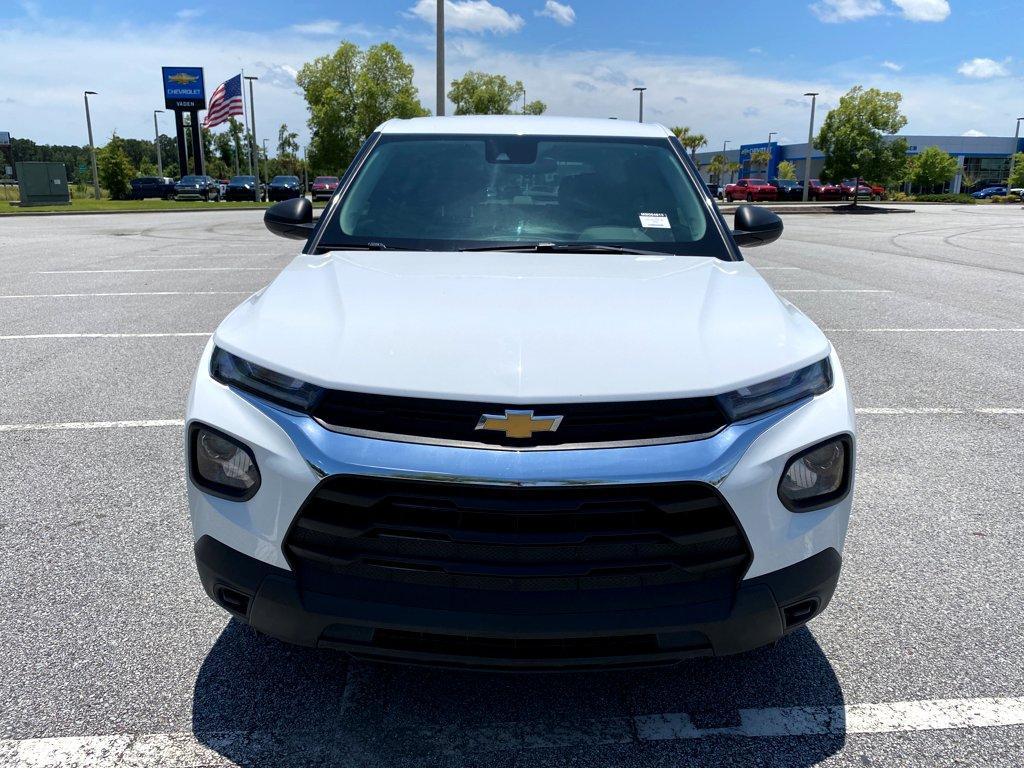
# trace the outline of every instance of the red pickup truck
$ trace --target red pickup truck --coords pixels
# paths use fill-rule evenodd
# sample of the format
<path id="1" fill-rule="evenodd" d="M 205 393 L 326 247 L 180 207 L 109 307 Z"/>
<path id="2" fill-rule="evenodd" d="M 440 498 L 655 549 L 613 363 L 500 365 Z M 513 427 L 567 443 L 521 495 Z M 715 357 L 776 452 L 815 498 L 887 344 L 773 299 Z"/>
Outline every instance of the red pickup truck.
<path id="1" fill-rule="evenodd" d="M 776 187 L 761 179 L 740 179 L 736 183 L 725 186 L 725 201 L 732 202 L 739 200 L 750 202 L 761 200 L 768 200 L 775 201 L 778 197 L 778 191 Z"/>

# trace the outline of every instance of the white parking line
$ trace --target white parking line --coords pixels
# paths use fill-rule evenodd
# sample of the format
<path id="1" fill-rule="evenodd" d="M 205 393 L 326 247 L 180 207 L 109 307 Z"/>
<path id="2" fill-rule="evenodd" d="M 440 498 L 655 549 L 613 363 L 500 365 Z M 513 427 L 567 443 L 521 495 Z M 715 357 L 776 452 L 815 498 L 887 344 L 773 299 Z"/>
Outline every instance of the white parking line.
<path id="1" fill-rule="evenodd" d="M 891 294 L 895 292 L 891 290 L 873 289 L 776 289 L 780 293 L 840 293 L 863 294 Z"/>
<path id="2" fill-rule="evenodd" d="M 183 267 L 149 268 L 99 269 L 71 270 L 57 270 L 37 271 L 30 274 L 52 275 L 59 274 L 90 274 L 135 273 L 173 272 L 216 271 L 280 271 L 281 267 L 260 267 L 250 266 L 228 267 Z"/>
<path id="3" fill-rule="evenodd" d="M 0 424 L 0 432 L 59 430 L 88 430 L 122 428 L 179 427 L 184 426 L 184 420 L 178 419 L 165 419 L 161 420 L 136 420 L 114 421 L 86 422 L 40 423 Z"/>
<path id="4" fill-rule="evenodd" d="M 975 327 L 971 328 L 918 328 L 896 327 L 870 327 L 866 328 L 834 328 L 822 329 L 827 332 L 915 332 L 938 333 L 967 333 L 974 332 L 997 333 L 1017 333 L 1024 332 L 1024 328 Z"/>
<path id="5" fill-rule="evenodd" d="M 465 727 L 453 732 L 432 726 L 413 727 L 401 742 L 418 745 L 424 752 L 442 749 L 449 755 L 472 757 L 472 753 L 529 749 L 730 737 L 745 739 L 832 736 L 851 734 L 903 733 L 1017 726 L 1024 724 L 1024 698 L 974 698 L 821 706 L 739 709 L 739 724 L 719 727 L 696 727 L 688 713 L 672 713 L 560 723 L 543 722 L 501 722 Z M 276 750 L 286 757 L 312 751 L 322 762 L 325 751 L 347 751 L 348 759 L 354 759 L 343 729 L 337 733 L 246 731 L 235 730 L 197 735 L 188 731 L 156 733 L 57 737 L 0 740 L 0 763 L 5 765 L 50 766 L 216 765 L 230 761 L 271 760 Z"/>
<path id="6" fill-rule="evenodd" d="M 129 428 L 142 428 L 176 426 L 184 426 L 184 421 L 179 419 L 163 419 L 161 420 L 137 420 L 49 423 L 26 423 L 0 424 L 0 432 L 59 430 L 87 430 Z M 987 407 L 970 409 L 950 408 L 904 408 L 864 407 L 855 409 L 857 415 L 964 415 L 972 413 L 991 415 L 1013 415 L 1024 416 L 1024 408 L 1008 407 Z"/>
<path id="7" fill-rule="evenodd" d="M 16 335 L 0 335 L 0 341 L 39 339 L 72 339 L 95 338 L 154 338 L 177 337 L 209 337 L 212 332 L 175 332 L 171 333 L 60 333 Z"/>
<path id="8" fill-rule="evenodd" d="M 210 295 L 247 295 L 253 293 L 252 291 L 154 291 L 152 292 L 117 292 L 83 293 L 30 294 L 10 295 L 0 295 L 0 300 L 58 298 L 108 297 L 151 296 L 187 296 Z"/>

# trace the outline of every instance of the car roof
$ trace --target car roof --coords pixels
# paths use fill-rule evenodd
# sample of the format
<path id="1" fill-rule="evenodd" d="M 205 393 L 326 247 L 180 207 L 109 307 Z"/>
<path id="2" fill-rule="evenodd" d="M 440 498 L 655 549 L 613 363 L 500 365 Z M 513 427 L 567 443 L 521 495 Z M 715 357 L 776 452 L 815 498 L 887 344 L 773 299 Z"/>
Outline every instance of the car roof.
<path id="1" fill-rule="evenodd" d="M 641 123 L 630 120 L 519 115 L 475 115 L 469 116 L 431 117 L 389 120 L 376 129 L 383 134 L 500 134 L 517 135 L 664 138 L 672 134 L 668 129 L 657 123 Z"/>

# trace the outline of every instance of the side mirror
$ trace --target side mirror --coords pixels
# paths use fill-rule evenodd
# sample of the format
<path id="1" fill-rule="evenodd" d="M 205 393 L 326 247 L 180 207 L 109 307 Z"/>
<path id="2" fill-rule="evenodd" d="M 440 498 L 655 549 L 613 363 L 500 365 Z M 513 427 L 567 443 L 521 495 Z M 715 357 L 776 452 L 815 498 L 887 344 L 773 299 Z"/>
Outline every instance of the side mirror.
<path id="1" fill-rule="evenodd" d="M 741 247 L 753 247 L 768 244 L 778 239 L 783 233 L 783 222 L 779 216 L 765 207 L 742 205 L 735 211 L 733 234 L 736 244 Z"/>
<path id="2" fill-rule="evenodd" d="M 284 237 L 304 240 L 308 238 L 314 228 L 312 213 L 312 204 L 306 197 L 300 197 L 279 202 L 269 207 L 266 211 L 264 217 L 264 223 L 268 230 L 277 235 Z"/>

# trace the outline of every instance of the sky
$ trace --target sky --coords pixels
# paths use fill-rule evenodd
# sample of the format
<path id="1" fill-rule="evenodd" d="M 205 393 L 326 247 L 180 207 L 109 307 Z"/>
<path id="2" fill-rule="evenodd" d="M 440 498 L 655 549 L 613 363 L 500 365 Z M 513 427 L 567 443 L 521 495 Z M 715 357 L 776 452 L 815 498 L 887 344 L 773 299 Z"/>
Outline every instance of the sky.
<path id="1" fill-rule="evenodd" d="M 763 141 L 772 130 L 783 143 L 806 140 L 809 112 L 805 91 L 820 92 L 819 109 L 828 110 L 854 84 L 903 92 L 908 134 L 1012 135 L 1015 118 L 1024 113 L 1024 52 L 1018 54 L 1022 0 L 777 0 L 772 3 L 666 0 L 446 0 L 448 81 L 471 69 L 500 73 L 524 81 L 528 98 L 545 101 L 549 114 L 632 118 L 638 113 L 634 86 L 645 86 L 645 120 L 689 127 L 708 136 L 710 149 Z M 83 144 L 87 141 L 82 91 L 100 92 L 89 101 L 98 144 L 112 134 L 150 139 L 154 109 L 162 108 L 160 66 L 204 66 L 208 91 L 242 69 L 261 78 L 256 87 L 257 135 L 273 144 L 282 122 L 308 141 L 307 111 L 293 77 L 303 63 L 333 51 L 343 39 L 365 47 L 381 41 L 395 42 L 415 68 L 415 82 L 424 106 L 435 107 L 434 32 L 435 0 L 275 0 L 136 0 L 129 2 L 71 0 L 4 0 L 0 9 L 0 130 L 43 143 Z M 161 115 L 163 133 L 173 133 L 172 115 Z"/>

